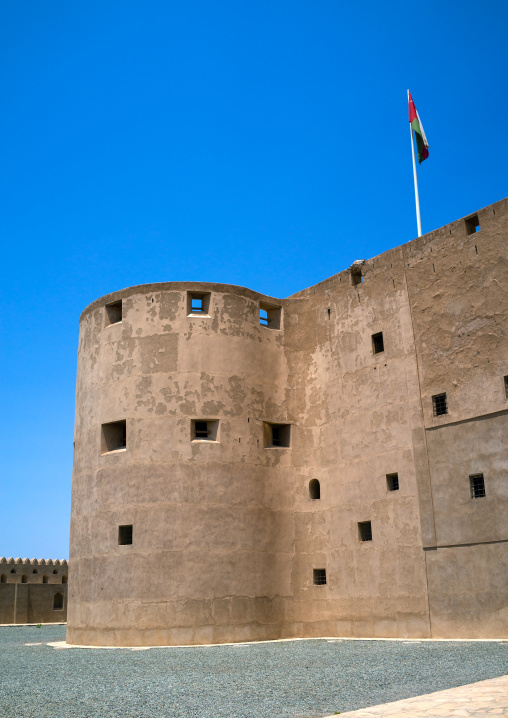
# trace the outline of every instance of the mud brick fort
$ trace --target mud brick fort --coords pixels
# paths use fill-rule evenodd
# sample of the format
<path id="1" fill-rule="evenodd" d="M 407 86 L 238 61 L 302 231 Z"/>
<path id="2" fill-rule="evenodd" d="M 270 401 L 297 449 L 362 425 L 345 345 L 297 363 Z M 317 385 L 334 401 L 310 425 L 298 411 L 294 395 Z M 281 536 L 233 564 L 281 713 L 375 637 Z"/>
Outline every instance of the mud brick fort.
<path id="1" fill-rule="evenodd" d="M 8 558 L 0 557 L 0 624 L 45 623 L 65 622 L 67 618 L 68 565 L 66 560 Z"/>
<path id="2" fill-rule="evenodd" d="M 100 298 L 85 309 L 80 319 L 69 579 L 68 643 L 92 645 L 171 645 L 319 636 L 508 638 L 508 200 L 503 200 L 372 259 L 353 262 L 349 269 L 283 300 L 232 285 L 174 282 L 135 286 Z"/>

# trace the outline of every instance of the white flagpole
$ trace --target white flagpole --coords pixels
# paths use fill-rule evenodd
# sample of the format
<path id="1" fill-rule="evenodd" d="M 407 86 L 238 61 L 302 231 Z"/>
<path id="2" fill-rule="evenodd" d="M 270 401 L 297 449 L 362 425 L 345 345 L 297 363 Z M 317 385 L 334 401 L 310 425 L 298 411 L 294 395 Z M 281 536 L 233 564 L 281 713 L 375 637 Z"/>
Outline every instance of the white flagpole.
<path id="1" fill-rule="evenodd" d="M 412 158 L 413 167 L 414 183 L 415 193 L 416 211 L 417 221 L 418 237 L 422 237 L 421 222 L 420 209 L 417 176 L 415 156 L 414 145 L 413 133 L 411 123 L 410 125 L 410 134 L 411 138 Z M 408 91 L 408 103 L 409 101 L 409 89 Z"/>

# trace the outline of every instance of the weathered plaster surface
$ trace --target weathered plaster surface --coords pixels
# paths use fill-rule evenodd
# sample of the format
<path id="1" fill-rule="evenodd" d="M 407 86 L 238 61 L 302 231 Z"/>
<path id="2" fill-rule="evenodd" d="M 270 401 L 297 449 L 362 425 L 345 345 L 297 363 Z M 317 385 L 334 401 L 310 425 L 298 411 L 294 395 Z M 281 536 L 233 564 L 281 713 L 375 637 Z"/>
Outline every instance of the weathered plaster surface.
<path id="1" fill-rule="evenodd" d="M 84 311 L 80 321 L 71 535 L 71 593 L 69 601 L 68 639 L 70 643 L 120 645 L 203 643 L 317 635 L 489 637 L 508 635 L 505 580 L 496 569 L 507 557 L 507 402 L 503 376 L 508 375 L 506 257 L 508 202 L 504 200 L 478 212 L 481 232 L 467 236 L 463 219 L 365 262 L 362 282 L 354 285 L 347 270 L 282 301 L 231 285 L 171 283 L 137 286 L 100 298 Z M 127 420 L 127 450 L 104 455 L 100 452 L 100 424 Z M 266 422 L 291 423 L 291 448 L 266 448 Z M 219 420 L 218 442 L 191 442 L 192 419 Z M 259 303 L 282 307 L 281 329 L 270 329 L 259 324 Z M 208 316 L 188 316 L 188 292 L 210 293 Z M 469 491 L 469 474 L 484 472 L 488 496 L 473 501 Z M 105 327 L 105 304 L 122 299 L 123 322 Z M 433 417 L 432 395 L 447 392 L 449 414 Z M 118 546 L 118 525 L 133 524 L 133 545 Z M 372 521 L 373 541 L 359 541 L 358 522 Z M 313 585 L 313 568 L 327 568 L 327 585 Z M 384 352 L 374 355 L 371 335 L 383 332 Z M 311 500 L 307 484 L 317 477 L 322 498 Z M 389 492 L 385 475 L 398 472 L 400 489 Z M 473 589 L 466 580 L 473 572 L 477 580 Z"/>

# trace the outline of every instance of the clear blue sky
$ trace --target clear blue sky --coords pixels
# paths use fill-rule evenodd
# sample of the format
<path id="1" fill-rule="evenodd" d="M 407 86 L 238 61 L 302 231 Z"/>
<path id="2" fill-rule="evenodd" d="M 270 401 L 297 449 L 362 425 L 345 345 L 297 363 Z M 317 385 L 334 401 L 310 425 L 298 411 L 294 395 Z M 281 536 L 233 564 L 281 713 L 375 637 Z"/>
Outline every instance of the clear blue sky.
<path id="1" fill-rule="evenodd" d="M 430 143 L 430 156 L 419 171 L 423 230 L 427 232 L 506 196 L 507 161 L 505 144 L 508 2 L 357 2 L 334 0 L 211 0 L 3 1 L 0 5 L 0 191 L 2 251 L 0 556 L 67 558 L 68 547 L 78 316 L 87 304 L 106 293 L 138 283 L 180 280 L 226 282 L 284 297 L 346 268 L 356 258 L 368 258 L 415 238 L 416 230 L 406 92 L 410 88 Z"/>

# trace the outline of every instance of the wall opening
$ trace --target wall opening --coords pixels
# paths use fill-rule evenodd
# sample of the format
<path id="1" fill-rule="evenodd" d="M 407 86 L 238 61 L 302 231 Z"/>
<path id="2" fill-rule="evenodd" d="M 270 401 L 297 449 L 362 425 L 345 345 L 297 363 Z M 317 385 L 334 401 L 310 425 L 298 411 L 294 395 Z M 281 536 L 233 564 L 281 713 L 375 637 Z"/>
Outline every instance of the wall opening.
<path id="1" fill-rule="evenodd" d="M 350 274 L 351 278 L 351 282 L 353 286 L 355 286 L 363 282 L 364 281 L 362 273 L 361 268 L 355 269 L 357 268 L 353 269 L 352 269 Z"/>
<path id="2" fill-rule="evenodd" d="M 281 329 L 281 307 L 277 306 L 269 305 L 264 303 L 260 303 L 260 324 L 267 327 L 271 329 Z"/>
<path id="3" fill-rule="evenodd" d="M 265 448 L 275 448 L 273 447 L 287 448 L 290 446 L 291 430 L 291 424 L 280 424 L 264 422 L 264 438 Z"/>
<path id="4" fill-rule="evenodd" d="M 386 475 L 387 485 L 388 490 L 391 491 L 395 491 L 399 490 L 399 484 L 398 473 L 392 473 L 394 474 L 390 474 Z"/>
<path id="5" fill-rule="evenodd" d="M 56 593 L 53 598 L 53 610 L 63 610 L 64 602 L 64 597 L 62 593 Z"/>
<path id="6" fill-rule="evenodd" d="M 433 410 L 434 416 L 439 416 L 444 415 L 448 413 L 447 400 L 446 393 L 441 394 L 432 396 Z"/>
<path id="7" fill-rule="evenodd" d="M 466 235 L 470 235 L 480 231 L 480 225 L 477 213 L 466 219 L 465 220 Z"/>
<path id="8" fill-rule="evenodd" d="M 67 584 L 68 580 L 68 579 L 67 575 L 63 575 L 62 578 L 62 584 Z"/>
<path id="9" fill-rule="evenodd" d="M 0 578 L 0 582 L 2 583 L 6 583 L 7 582 L 7 578 L 6 574 L 2 574 Z"/>
<path id="10" fill-rule="evenodd" d="M 314 585 L 324 585 L 327 583 L 326 576 L 326 569 L 322 568 L 320 569 L 313 569 L 313 581 Z"/>
<path id="11" fill-rule="evenodd" d="M 16 572 L 16 571 L 15 569 L 11 569 L 10 573 L 13 574 L 17 573 Z"/>
<path id="12" fill-rule="evenodd" d="M 122 323 L 122 300 L 120 300 L 115 302 L 105 305 L 105 326 L 109 326 L 115 324 Z"/>
<path id="13" fill-rule="evenodd" d="M 45 575 L 43 577 L 43 584 L 47 584 L 48 582 L 48 577 L 49 576 Z"/>
<path id="14" fill-rule="evenodd" d="M 56 570 L 53 570 L 53 574 L 55 575 L 58 574 L 58 570 L 54 569 Z"/>
<path id="15" fill-rule="evenodd" d="M 373 353 L 376 354 L 384 352 L 384 345 L 383 334 L 384 333 L 380 332 L 372 335 L 372 339 Z"/>
<path id="16" fill-rule="evenodd" d="M 121 525 L 118 529 L 118 545 L 132 545 L 133 541 L 133 525 Z"/>
<path id="17" fill-rule="evenodd" d="M 508 376 L 505 376 L 504 379 L 505 394 L 508 399 Z"/>
<path id="18" fill-rule="evenodd" d="M 368 541 L 372 541 L 372 530 L 371 521 L 364 522 L 358 522 L 359 536 L 362 542 Z"/>
<path id="19" fill-rule="evenodd" d="M 470 482 L 471 496 L 473 499 L 485 497 L 486 495 L 485 488 L 484 475 L 482 474 L 469 475 Z"/>
<path id="20" fill-rule="evenodd" d="M 312 479 L 309 483 L 309 493 L 310 499 L 315 500 L 321 499 L 320 498 L 320 484 L 319 480 L 315 479 Z"/>
<path id="21" fill-rule="evenodd" d="M 203 441 L 218 442 L 218 436 L 219 420 L 210 420 L 200 419 L 191 421 L 191 441 Z"/>
<path id="22" fill-rule="evenodd" d="M 103 454 L 126 449 L 126 420 L 120 420 L 122 421 L 110 422 L 102 425 L 101 430 L 101 454 Z"/>
<path id="23" fill-rule="evenodd" d="M 27 583 L 28 581 L 27 575 L 22 575 L 21 582 L 22 583 Z"/>
<path id="24" fill-rule="evenodd" d="M 209 316 L 211 293 L 195 292 L 187 292 L 187 316 Z"/>
<path id="25" fill-rule="evenodd" d="M 38 574 L 38 570 L 37 569 L 33 569 L 32 573 L 34 574 Z"/>

